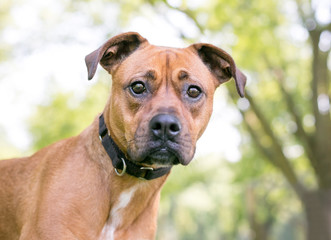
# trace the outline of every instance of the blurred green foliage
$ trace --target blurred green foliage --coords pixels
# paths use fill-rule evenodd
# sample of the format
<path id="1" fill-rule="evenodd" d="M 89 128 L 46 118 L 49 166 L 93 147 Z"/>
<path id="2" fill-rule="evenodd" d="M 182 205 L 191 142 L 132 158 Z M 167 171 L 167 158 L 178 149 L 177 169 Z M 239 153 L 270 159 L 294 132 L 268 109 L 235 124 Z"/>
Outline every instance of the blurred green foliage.
<path id="1" fill-rule="evenodd" d="M 54 94 L 47 103 L 37 106 L 35 110 L 35 114 L 32 115 L 29 121 L 30 130 L 32 134 L 34 151 L 39 149 L 59 140 L 76 135 L 92 123 L 97 114 L 102 112 L 106 102 L 110 90 L 109 83 L 111 82 L 108 78 L 108 83 L 105 81 L 100 81 L 92 86 L 86 94 L 86 98 L 82 99 L 75 97 L 73 93 L 54 93 Z"/>

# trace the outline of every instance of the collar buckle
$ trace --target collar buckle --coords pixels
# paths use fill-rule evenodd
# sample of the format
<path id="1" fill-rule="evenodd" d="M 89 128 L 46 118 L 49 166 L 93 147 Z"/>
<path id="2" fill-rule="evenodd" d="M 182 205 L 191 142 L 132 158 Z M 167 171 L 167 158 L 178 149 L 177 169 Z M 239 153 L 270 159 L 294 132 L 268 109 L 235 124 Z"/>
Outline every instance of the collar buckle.
<path id="1" fill-rule="evenodd" d="M 146 179 L 150 172 L 153 172 L 155 169 L 151 167 L 146 167 L 142 166 L 144 167 L 140 167 L 140 170 L 145 170 L 143 176 L 140 176 L 139 179 L 141 179 L 146 180 Z"/>

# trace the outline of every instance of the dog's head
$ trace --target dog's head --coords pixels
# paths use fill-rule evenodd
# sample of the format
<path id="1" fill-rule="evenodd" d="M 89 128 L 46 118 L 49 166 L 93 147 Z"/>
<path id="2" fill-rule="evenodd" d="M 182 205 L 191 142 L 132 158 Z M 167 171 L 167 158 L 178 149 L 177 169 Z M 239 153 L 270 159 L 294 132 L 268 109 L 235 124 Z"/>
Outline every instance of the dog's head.
<path id="1" fill-rule="evenodd" d="M 203 43 L 195 44 L 183 49 L 153 46 L 149 44 L 147 40 L 136 33 L 131 32 L 115 36 L 85 58 L 88 71 L 88 78 L 92 80 L 99 62 L 112 76 L 112 83 L 111 96 L 104 111 L 106 123 L 115 141 L 131 160 L 142 165 L 155 167 L 180 163 L 186 165 L 192 160 L 195 150 L 196 142 L 205 130 L 212 112 L 214 90 L 221 84 L 233 78 L 235 80 L 238 93 L 243 98 L 246 78 L 237 68 L 231 56 L 223 50 L 212 45 Z"/>

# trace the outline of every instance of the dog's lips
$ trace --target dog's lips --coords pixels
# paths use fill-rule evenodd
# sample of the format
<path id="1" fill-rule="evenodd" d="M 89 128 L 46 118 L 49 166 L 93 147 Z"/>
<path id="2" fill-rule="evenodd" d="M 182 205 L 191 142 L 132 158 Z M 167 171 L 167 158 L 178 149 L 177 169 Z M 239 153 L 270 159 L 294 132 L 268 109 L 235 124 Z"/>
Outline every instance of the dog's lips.
<path id="1" fill-rule="evenodd" d="M 149 149 L 149 150 L 146 154 L 141 163 L 151 165 L 176 165 L 182 162 L 177 150 L 174 149 L 169 147 L 157 147 L 159 148 Z"/>
<path id="2" fill-rule="evenodd" d="M 177 140 L 178 141 L 172 140 L 151 139 L 143 141 L 141 136 L 138 141 L 132 141 L 128 148 L 128 156 L 132 161 L 145 166 L 170 166 L 179 164 L 184 165 L 188 165 L 192 159 L 194 155 L 195 150 L 195 146 L 188 144 L 189 139 L 181 139 L 181 141 Z"/>
<path id="3" fill-rule="evenodd" d="M 166 148 L 163 148 L 159 150 L 154 152 L 149 155 L 150 158 L 159 161 L 168 161 L 172 163 L 173 164 L 179 164 L 177 154 L 172 152 L 172 151 Z"/>

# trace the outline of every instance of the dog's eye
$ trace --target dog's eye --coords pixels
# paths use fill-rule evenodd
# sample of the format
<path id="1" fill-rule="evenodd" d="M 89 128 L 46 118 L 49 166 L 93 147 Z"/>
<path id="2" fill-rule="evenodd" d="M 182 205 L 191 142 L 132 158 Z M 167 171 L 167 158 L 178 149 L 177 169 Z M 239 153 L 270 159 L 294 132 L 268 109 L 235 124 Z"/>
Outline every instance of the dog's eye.
<path id="1" fill-rule="evenodd" d="M 130 86 L 131 89 L 134 94 L 141 94 L 145 92 L 146 90 L 146 88 L 143 82 L 139 81 L 135 82 L 133 82 Z"/>
<path id="2" fill-rule="evenodd" d="M 190 85 L 187 91 L 188 96 L 192 98 L 198 98 L 200 95 L 202 91 L 201 90 L 198 86 L 196 86 L 192 85 L 191 87 Z"/>

